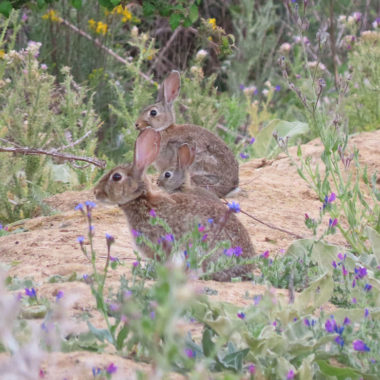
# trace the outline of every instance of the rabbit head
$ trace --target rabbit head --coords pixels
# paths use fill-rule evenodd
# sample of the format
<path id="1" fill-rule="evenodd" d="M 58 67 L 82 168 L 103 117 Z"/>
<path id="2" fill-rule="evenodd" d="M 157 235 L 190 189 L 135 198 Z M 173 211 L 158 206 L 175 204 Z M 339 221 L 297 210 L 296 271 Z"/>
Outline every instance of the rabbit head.
<path id="1" fill-rule="evenodd" d="M 180 90 L 180 75 L 178 71 L 172 71 L 169 75 L 163 82 L 160 87 L 157 98 L 156 103 L 153 104 L 145 108 L 140 114 L 135 124 L 135 127 L 140 130 L 144 130 L 145 128 L 150 127 L 158 131 L 163 130 L 175 123 L 175 115 L 173 105 L 174 100 L 178 97 Z"/>
<path id="2" fill-rule="evenodd" d="M 190 176 L 189 169 L 193 162 L 194 162 L 196 149 L 195 146 L 190 147 L 187 143 L 180 145 L 177 151 L 177 161 L 175 166 L 172 166 L 162 171 L 157 181 L 158 186 L 164 188 L 167 192 L 171 193 L 177 191 L 185 184 L 189 186 L 191 181 Z"/>
<path id="3" fill-rule="evenodd" d="M 145 179 L 145 172 L 148 167 L 156 158 L 158 154 L 160 145 L 160 134 L 152 129 L 148 128 L 141 132 L 137 139 L 135 144 L 134 159 L 133 163 L 129 165 L 119 165 L 103 176 L 95 187 L 94 191 L 96 199 L 109 203 L 115 203 L 119 205 L 125 204 L 141 196 L 149 191 L 149 187 L 148 183 Z"/>

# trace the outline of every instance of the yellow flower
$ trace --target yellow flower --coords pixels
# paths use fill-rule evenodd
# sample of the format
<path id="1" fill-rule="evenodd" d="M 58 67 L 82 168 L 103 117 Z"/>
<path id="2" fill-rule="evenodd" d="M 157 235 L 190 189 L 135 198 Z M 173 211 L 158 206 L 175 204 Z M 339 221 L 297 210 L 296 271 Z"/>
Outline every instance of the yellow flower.
<path id="1" fill-rule="evenodd" d="M 117 13 L 118 14 L 122 14 L 123 12 L 123 7 L 120 3 L 120 5 L 116 6 L 112 11 L 111 13 L 113 14 Z"/>
<path id="2" fill-rule="evenodd" d="M 122 14 L 123 14 L 122 22 L 126 22 L 132 19 L 132 13 L 127 9 L 129 8 L 125 7 Z"/>
<path id="3" fill-rule="evenodd" d="M 48 20 L 50 19 L 53 22 L 61 22 L 62 20 L 54 10 L 51 9 L 41 17 L 43 18 L 41 19 Z"/>
<path id="4" fill-rule="evenodd" d="M 97 23 L 96 32 L 96 33 L 105 35 L 107 32 L 108 26 L 107 24 L 100 21 Z"/>
<path id="5" fill-rule="evenodd" d="M 90 29 L 95 30 L 96 30 L 96 21 L 92 19 L 88 20 L 88 22 Z"/>
<path id="6" fill-rule="evenodd" d="M 208 22 L 211 26 L 214 31 L 216 28 L 216 19 L 214 18 L 210 18 L 212 19 L 208 19 Z"/>
<path id="7" fill-rule="evenodd" d="M 3 59 L 4 55 L 5 55 L 5 51 L 4 50 L 0 50 L 0 59 Z"/>

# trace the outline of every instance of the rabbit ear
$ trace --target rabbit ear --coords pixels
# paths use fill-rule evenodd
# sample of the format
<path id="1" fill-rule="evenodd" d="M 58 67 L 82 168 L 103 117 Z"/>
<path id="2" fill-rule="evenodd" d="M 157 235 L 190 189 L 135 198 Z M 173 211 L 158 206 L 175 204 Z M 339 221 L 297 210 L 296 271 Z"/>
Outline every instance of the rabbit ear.
<path id="1" fill-rule="evenodd" d="M 178 164 L 179 168 L 185 169 L 189 167 L 190 167 L 194 160 L 195 156 L 195 147 L 191 147 L 186 143 L 181 145 L 178 149 L 177 157 L 178 159 Z"/>
<path id="2" fill-rule="evenodd" d="M 156 131 L 151 128 L 147 128 L 142 131 L 136 140 L 134 156 L 133 171 L 136 176 L 140 177 L 148 166 L 154 162 L 158 155 L 160 147 L 160 142 L 161 138 L 160 133 Z"/>
<path id="3" fill-rule="evenodd" d="M 160 88 L 158 96 L 157 101 L 161 101 L 168 105 L 171 105 L 176 98 L 178 97 L 180 90 L 180 75 L 178 71 L 172 71 L 166 79 L 165 79 Z"/>

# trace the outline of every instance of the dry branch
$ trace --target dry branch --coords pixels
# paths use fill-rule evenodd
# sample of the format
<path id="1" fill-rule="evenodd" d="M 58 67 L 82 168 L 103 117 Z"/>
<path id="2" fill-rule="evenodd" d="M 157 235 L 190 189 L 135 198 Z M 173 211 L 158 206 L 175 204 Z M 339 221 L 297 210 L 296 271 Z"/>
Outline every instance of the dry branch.
<path id="1" fill-rule="evenodd" d="M 59 153 L 53 150 L 49 151 L 34 148 L 22 147 L 0 147 L 0 152 L 4 152 L 11 153 L 29 155 L 45 155 L 54 157 L 70 161 L 81 161 L 89 163 L 101 168 L 105 168 L 107 163 L 103 160 L 98 160 L 100 159 L 78 156 L 69 154 Z"/>

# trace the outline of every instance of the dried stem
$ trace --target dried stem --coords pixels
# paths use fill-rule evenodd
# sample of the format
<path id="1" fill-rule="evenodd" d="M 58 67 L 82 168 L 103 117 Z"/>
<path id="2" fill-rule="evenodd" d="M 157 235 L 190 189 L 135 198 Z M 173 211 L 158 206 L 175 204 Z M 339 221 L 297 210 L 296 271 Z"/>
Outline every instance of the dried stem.
<path id="1" fill-rule="evenodd" d="M 48 151 L 34 148 L 22 147 L 0 147 L 0 152 L 14 153 L 18 154 L 31 155 L 45 155 L 54 157 L 70 161 L 81 161 L 89 163 L 101 168 L 105 168 L 107 163 L 103 160 L 98 160 L 100 159 L 78 156 L 69 154 L 59 153 L 55 151 Z"/>

